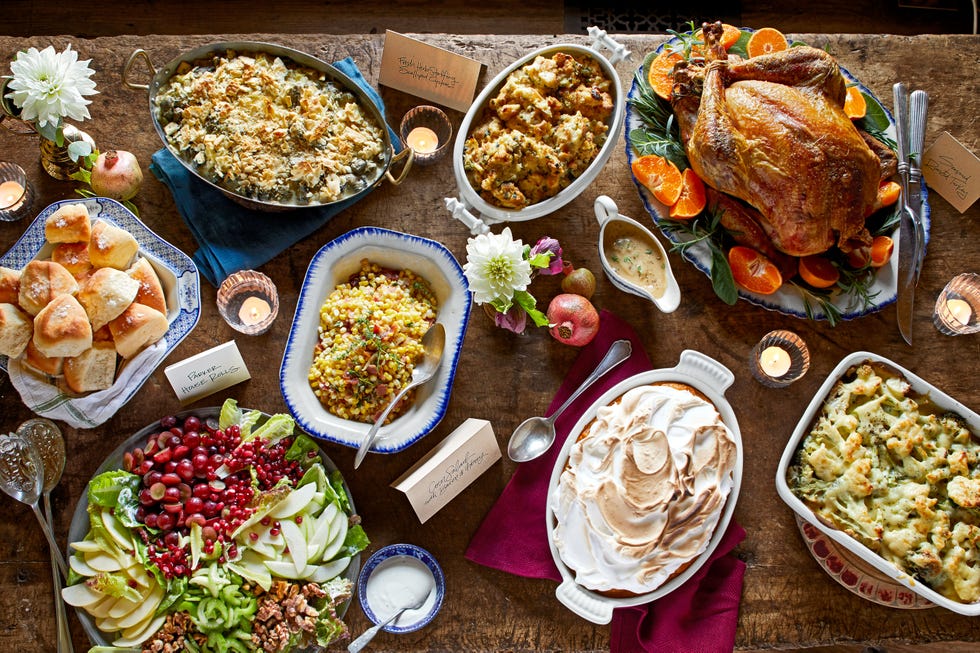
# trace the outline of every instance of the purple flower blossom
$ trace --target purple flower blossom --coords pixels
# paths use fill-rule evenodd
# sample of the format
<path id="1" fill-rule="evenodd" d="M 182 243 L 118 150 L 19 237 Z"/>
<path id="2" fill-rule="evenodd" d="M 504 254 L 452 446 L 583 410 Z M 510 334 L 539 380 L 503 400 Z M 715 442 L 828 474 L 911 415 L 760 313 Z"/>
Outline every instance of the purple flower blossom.
<path id="1" fill-rule="evenodd" d="M 562 249 L 559 243 L 556 239 L 549 237 L 543 237 L 530 250 L 529 257 L 532 267 L 538 273 L 544 275 L 555 275 L 562 271 Z"/>

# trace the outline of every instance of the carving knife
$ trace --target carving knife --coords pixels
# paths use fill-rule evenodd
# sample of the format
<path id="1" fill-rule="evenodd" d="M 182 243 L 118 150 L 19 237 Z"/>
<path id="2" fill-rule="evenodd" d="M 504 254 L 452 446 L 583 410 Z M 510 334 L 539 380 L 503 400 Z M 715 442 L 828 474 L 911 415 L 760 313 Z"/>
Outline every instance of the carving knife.
<path id="1" fill-rule="evenodd" d="M 917 246 L 914 261 L 914 275 L 913 282 L 916 286 L 922 269 L 922 263 L 925 252 L 925 233 L 922 215 L 922 189 L 921 166 L 924 147 L 924 139 L 928 102 L 928 96 L 926 92 L 921 90 L 916 90 L 911 93 L 909 101 L 910 111 L 909 144 L 909 193 L 908 204 L 913 213 L 914 222 L 916 230 Z"/>
<path id="2" fill-rule="evenodd" d="M 903 83 L 898 83 L 893 86 L 898 150 L 898 172 L 900 177 L 901 193 L 899 208 L 900 216 L 896 306 L 897 312 L 897 322 L 903 339 L 910 345 L 912 344 L 912 322 L 914 303 L 915 277 L 915 258 L 918 247 L 918 240 L 915 228 L 915 220 L 908 205 L 909 195 L 909 110 L 907 89 Z"/>

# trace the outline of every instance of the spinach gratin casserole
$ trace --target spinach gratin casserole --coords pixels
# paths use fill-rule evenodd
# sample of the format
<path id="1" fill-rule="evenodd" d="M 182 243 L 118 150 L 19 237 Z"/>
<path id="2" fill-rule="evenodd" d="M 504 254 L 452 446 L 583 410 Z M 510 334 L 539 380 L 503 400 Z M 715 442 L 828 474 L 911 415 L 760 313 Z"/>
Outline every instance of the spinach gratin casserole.
<path id="1" fill-rule="evenodd" d="M 362 106 L 355 94 L 321 71 L 263 52 L 238 52 L 230 50 L 193 63 L 182 63 L 154 99 L 154 114 L 169 145 L 205 179 L 226 190 L 252 200 L 299 206 L 331 203 L 359 193 L 380 178 L 386 167 L 386 140 L 382 125 Z"/>
<path id="2" fill-rule="evenodd" d="M 868 361 L 851 368 L 832 388 L 787 472 L 788 487 L 824 522 L 842 531 L 950 600 L 969 604 L 980 600 L 980 439 L 959 415 L 939 409 L 926 396 L 915 393 L 906 379 L 886 365 Z"/>

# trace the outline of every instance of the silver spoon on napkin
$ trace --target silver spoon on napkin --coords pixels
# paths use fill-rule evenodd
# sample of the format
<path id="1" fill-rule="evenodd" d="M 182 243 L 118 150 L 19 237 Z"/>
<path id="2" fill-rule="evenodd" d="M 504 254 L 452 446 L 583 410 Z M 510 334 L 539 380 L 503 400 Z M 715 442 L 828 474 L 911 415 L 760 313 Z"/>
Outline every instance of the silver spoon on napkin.
<path id="1" fill-rule="evenodd" d="M 555 422 L 567 407 L 600 377 L 625 360 L 631 355 L 631 344 L 629 340 L 624 339 L 616 341 L 612 344 L 604 357 L 590 375 L 550 417 L 532 417 L 526 420 L 515 429 L 508 443 L 508 455 L 514 462 L 527 462 L 540 456 L 550 448 L 556 437 Z"/>
<path id="2" fill-rule="evenodd" d="M 381 426 L 391 411 L 395 407 L 408 391 L 430 380 L 435 374 L 441 365 L 446 336 L 444 327 L 441 322 L 436 322 L 423 335 L 421 343 L 424 349 L 423 358 L 413 369 L 411 380 L 392 400 L 374 423 L 359 447 L 355 457 L 354 468 L 358 468 L 375 440 Z"/>

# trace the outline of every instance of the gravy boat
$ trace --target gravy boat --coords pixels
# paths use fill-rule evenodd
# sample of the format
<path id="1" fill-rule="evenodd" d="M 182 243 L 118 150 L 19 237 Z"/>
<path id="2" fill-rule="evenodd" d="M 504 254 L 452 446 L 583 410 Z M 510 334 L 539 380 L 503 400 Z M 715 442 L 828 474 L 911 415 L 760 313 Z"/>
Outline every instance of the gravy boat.
<path id="1" fill-rule="evenodd" d="M 664 247 L 652 232 L 635 220 L 619 213 L 616 203 L 608 196 L 602 195 L 596 198 L 594 206 L 596 217 L 600 225 L 598 244 L 600 260 L 606 275 L 613 284 L 622 291 L 636 295 L 652 302 L 661 312 L 668 313 L 672 312 L 679 306 L 681 294 Z M 650 289 L 629 280 L 615 268 L 606 251 L 606 231 L 611 225 L 622 226 L 628 231 L 634 232 L 637 237 L 647 241 L 655 247 L 664 264 L 664 291 L 656 296 Z"/>

